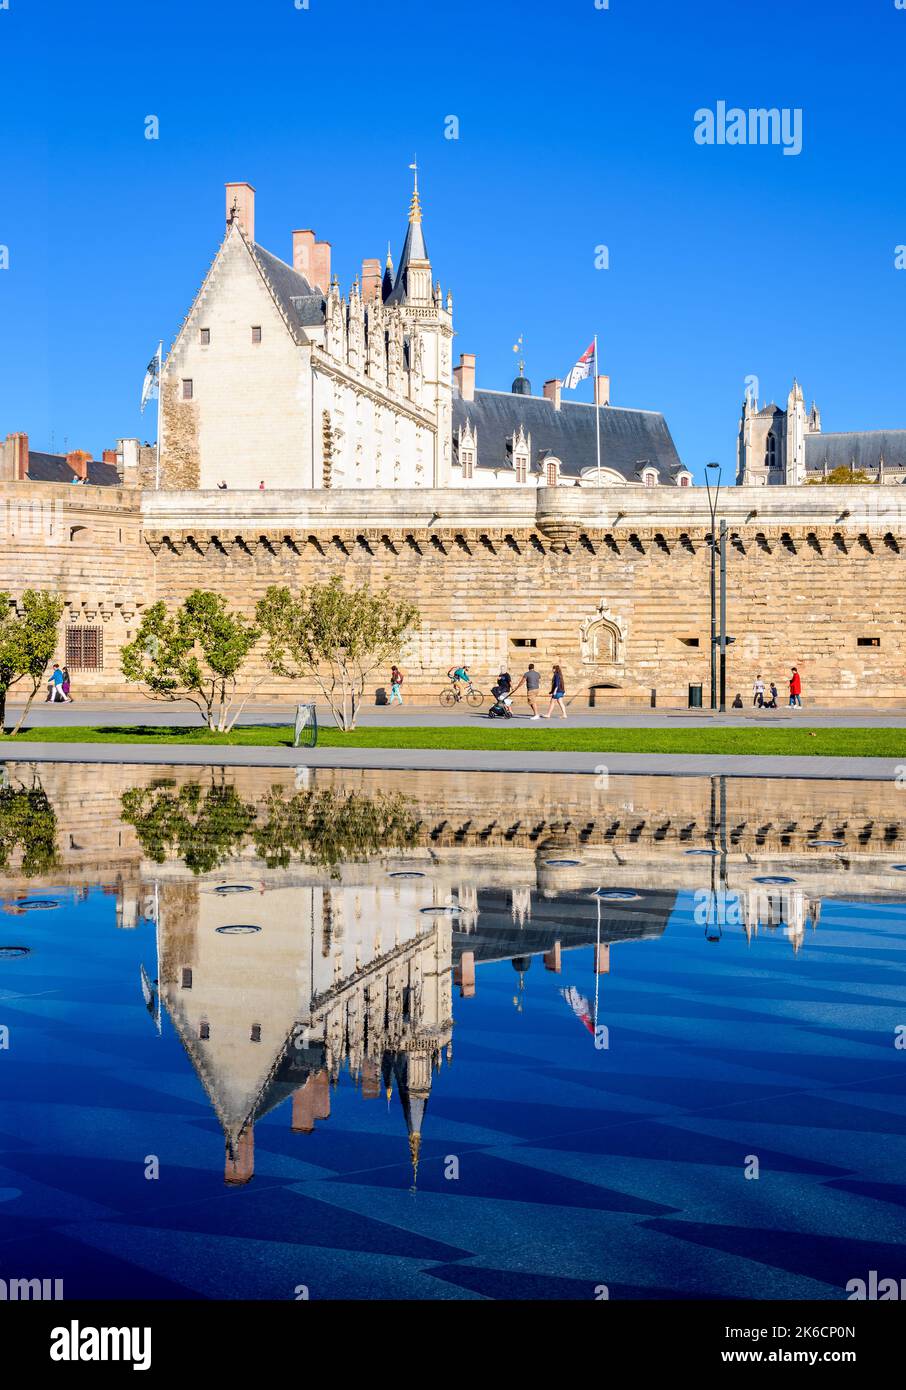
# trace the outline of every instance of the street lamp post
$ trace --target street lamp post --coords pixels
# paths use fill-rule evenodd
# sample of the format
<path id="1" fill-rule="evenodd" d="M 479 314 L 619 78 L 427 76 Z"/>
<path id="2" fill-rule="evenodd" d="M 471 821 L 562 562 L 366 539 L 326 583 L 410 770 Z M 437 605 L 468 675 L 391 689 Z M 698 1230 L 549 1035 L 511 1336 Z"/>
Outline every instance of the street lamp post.
<path id="1" fill-rule="evenodd" d="M 726 653 L 727 643 L 726 618 L 727 552 L 727 521 L 721 518 L 719 535 L 720 575 L 720 616 L 719 639 L 719 709 L 722 714 L 726 711 Z"/>
<path id="2" fill-rule="evenodd" d="M 710 709 L 717 710 L 717 672 L 715 651 L 717 636 L 716 607 L 716 576 L 717 538 L 715 533 L 717 508 L 721 481 L 721 465 L 716 462 L 709 462 L 706 466 L 706 482 L 711 522 L 711 528 L 709 540 L 711 553 L 710 562 Z M 712 495 L 710 475 L 711 470 L 717 470 L 716 484 Z"/>

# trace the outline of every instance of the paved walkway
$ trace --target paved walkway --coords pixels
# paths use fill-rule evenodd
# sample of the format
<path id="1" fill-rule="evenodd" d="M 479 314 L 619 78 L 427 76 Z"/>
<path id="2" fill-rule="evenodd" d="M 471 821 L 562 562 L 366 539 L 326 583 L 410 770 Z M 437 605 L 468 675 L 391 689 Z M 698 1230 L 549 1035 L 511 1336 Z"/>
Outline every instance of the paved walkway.
<path id="1" fill-rule="evenodd" d="M 185 766 L 253 766 L 417 770 L 598 775 L 603 767 L 612 775 L 717 776 L 891 781 L 900 765 L 895 759 L 877 758 L 635 754 L 411 749 L 328 748 L 311 750 L 283 748 L 165 745 L 69 744 L 27 742 L 10 744 L 8 761 L 27 763 L 35 762 L 178 765 Z"/>
<path id="2" fill-rule="evenodd" d="M 722 715 L 704 711 L 672 710 L 590 710 L 586 707 L 571 710 L 567 722 L 555 716 L 551 725 L 582 728 L 693 728 L 807 725 L 811 727 L 906 727 L 906 705 L 899 710 L 859 711 L 807 707 L 800 711 L 784 707 L 775 712 L 756 711 L 750 707 Z M 30 728 L 54 725 L 150 725 L 199 726 L 201 717 L 191 705 L 166 705 L 149 701 L 123 703 L 76 701 L 67 705 L 50 705 L 42 701 L 32 707 L 28 721 Z M 368 706 L 361 712 L 358 724 L 371 727 L 466 727 L 476 724 L 486 725 L 489 700 L 479 709 L 444 709 L 439 705 L 378 707 Z M 261 704 L 248 707 L 240 723 L 293 723 L 295 705 Z M 517 723 L 528 725 L 528 712 L 520 693 L 516 698 Z M 14 723 L 21 709 L 11 702 L 7 714 L 7 724 Z M 319 720 L 326 725 L 332 723 L 327 707 L 319 703 Z"/>

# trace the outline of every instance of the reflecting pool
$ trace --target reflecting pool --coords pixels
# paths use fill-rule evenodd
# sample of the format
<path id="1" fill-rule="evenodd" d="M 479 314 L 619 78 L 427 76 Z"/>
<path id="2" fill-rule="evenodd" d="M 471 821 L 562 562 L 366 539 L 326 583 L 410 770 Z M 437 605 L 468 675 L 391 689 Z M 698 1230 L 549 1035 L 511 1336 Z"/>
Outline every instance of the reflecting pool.
<path id="1" fill-rule="evenodd" d="M 906 825 L 901 790 L 892 784 L 713 779 L 47 765 L 7 762 L 0 796 L 0 1276 L 63 1279 L 66 1297 L 515 1299 L 846 1298 L 849 1280 L 906 1277 Z"/>

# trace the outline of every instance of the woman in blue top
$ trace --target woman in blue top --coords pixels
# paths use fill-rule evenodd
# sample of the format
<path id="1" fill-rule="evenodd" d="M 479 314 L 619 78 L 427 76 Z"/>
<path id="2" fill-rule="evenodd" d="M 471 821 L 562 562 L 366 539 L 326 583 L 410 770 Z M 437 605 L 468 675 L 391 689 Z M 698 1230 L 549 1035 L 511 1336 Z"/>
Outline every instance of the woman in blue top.
<path id="1" fill-rule="evenodd" d="M 559 665 L 555 664 L 552 671 L 552 679 L 550 691 L 550 702 L 548 712 L 544 717 L 550 718 L 555 705 L 558 707 L 562 718 L 567 717 L 564 701 L 565 697 L 565 686 L 562 671 Z"/>

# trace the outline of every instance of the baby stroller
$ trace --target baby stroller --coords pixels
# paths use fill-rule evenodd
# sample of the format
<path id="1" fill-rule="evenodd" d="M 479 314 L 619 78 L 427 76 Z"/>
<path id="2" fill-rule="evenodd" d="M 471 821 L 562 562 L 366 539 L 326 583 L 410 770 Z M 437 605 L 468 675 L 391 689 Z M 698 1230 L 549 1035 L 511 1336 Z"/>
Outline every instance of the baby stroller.
<path id="1" fill-rule="evenodd" d="M 508 688 L 498 684 L 492 687 L 492 693 L 495 698 L 495 702 L 488 711 L 488 718 L 503 718 L 510 719 L 514 717 L 511 709 L 512 699 Z"/>

